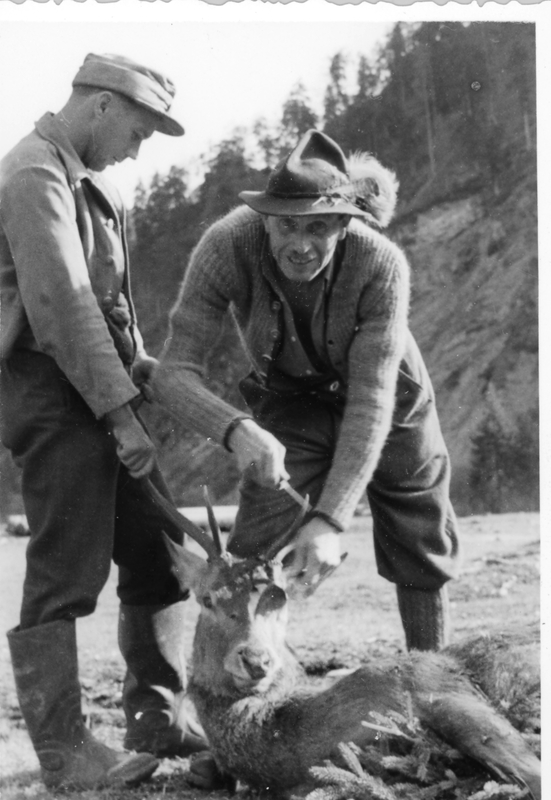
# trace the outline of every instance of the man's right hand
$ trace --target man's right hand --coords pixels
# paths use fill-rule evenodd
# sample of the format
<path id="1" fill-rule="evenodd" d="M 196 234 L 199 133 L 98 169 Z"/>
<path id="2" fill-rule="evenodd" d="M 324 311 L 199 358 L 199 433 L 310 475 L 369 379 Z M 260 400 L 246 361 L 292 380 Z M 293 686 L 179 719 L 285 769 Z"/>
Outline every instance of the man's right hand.
<path id="1" fill-rule="evenodd" d="M 277 488 L 282 479 L 288 480 L 289 476 L 284 463 L 286 449 L 274 436 L 250 419 L 242 419 L 230 435 L 228 443 L 230 449 L 236 456 L 240 472 L 248 468 L 251 478 L 259 484 L 268 488 Z"/>
<path id="2" fill-rule="evenodd" d="M 139 478 L 150 473 L 155 463 L 155 447 L 128 403 L 107 413 L 105 419 L 118 444 L 117 449 L 117 455 L 132 477 Z"/>

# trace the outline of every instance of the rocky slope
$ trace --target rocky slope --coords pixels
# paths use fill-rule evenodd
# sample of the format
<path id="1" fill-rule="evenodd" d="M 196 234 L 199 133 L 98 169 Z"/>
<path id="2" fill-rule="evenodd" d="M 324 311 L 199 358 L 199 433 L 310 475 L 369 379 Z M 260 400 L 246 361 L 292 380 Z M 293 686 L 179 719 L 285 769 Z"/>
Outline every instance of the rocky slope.
<path id="1" fill-rule="evenodd" d="M 513 466 L 501 477 L 503 510 L 534 508 L 537 502 L 537 436 L 538 382 L 537 249 L 537 215 L 535 177 L 530 173 L 519 179 L 505 196 L 489 198 L 485 190 L 433 205 L 410 218 L 396 223 L 391 235 L 407 252 L 412 269 L 413 285 L 411 312 L 411 324 L 432 376 L 442 425 L 454 465 L 452 494 L 462 514 L 481 504 L 480 486 L 473 485 L 474 439 L 490 427 L 496 447 L 499 439 L 509 441 L 509 450 L 530 448 L 531 473 L 516 481 Z M 486 475 L 489 484 L 498 476 Z"/>

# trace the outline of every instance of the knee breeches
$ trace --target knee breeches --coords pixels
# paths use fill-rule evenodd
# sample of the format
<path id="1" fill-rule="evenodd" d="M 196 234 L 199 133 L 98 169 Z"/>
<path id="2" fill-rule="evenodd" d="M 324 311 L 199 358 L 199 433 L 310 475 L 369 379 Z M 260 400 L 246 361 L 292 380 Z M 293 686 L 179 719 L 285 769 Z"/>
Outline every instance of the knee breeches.
<path id="1" fill-rule="evenodd" d="M 450 466 L 449 457 L 441 432 L 430 382 L 420 355 L 414 348 L 411 358 L 403 362 L 398 381 L 393 423 L 372 479 L 366 487 L 367 498 L 372 512 L 376 559 L 379 573 L 389 581 L 422 589 L 436 589 L 456 574 L 458 562 L 457 522 L 449 498 Z M 308 396 L 271 400 L 264 396 L 260 412 L 254 415 L 258 422 L 272 432 L 287 447 L 286 462 L 293 487 L 315 505 L 321 493 L 330 468 L 342 416 L 342 407 Z M 262 488 L 246 478 L 242 481 L 239 511 L 228 548 L 237 555 L 244 556 L 263 553 L 271 540 L 290 527 L 298 512 L 298 506 L 283 492 Z"/>

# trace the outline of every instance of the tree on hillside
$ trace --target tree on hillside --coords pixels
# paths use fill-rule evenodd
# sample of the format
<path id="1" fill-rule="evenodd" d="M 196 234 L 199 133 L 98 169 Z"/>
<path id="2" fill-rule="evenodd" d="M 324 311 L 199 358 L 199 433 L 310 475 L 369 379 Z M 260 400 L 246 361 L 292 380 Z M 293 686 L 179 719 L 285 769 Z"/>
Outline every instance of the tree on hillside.
<path id="1" fill-rule="evenodd" d="M 361 55 L 359 61 L 357 73 L 357 80 L 358 90 L 355 100 L 358 101 L 366 100 L 374 97 L 380 90 L 382 86 L 380 71 L 375 63 L 373 63 L 366 55 Z"/>
<path id="2" fill-rule="evenodd" d="M 305 87 L 300 81 L 293 90 L 283 106 L 283 111 L 281 119 L 281 138 L 284 149 L 292 149 L 303 134 L 308 130 L 317 126 L 318 120 L 318 116 L 312 108 Z"/>
<path id="3" fill-rule="evenodd" d="M 471 488 L 471 502 L 473 510 L 494 513 L 502 513 L 514 510 L 530 510 L 539 508 L 539 443 L 537 411 L 515 421 L 514 426 L 506 425 L 498 414 L 490 410 L 472 438 L 472 451 L 469 484 Z"/>
<path id="4" fill-rule="evenodd" d="M 239 204 L 238 191 L 251 188 L 251 177 L 254 171 L 247 162 L 245 138 L 247 132 L 243 129 L 237 129 L 232 136 L 220 142 L 206 162 L 207 170 L 198 194 L 201 211 L 202 224 L 206 226 Z"/>
<path id="5" fill-rule="evenodd" d="M 357 93 L 350 101 L 346 113 L 346 127 L 348 134 L 346 138 L 342 143 L 346 150 L 352 152 L 357 150 L 372 153 L 377 150 L 380 132 L 378 123 L 381 109 L 380 92 L 382 85 L 380 67 L 365 56 L 360 56 L 357 74 L 357 81 L 358 89 Z"/>
<path id="6" fill-rule="evenodd" d="M 300 137 L 309 129 L 317 127 L 319 120 L 318 116 L 312 107 L 310 99 L 303 84 L 299 82 L 293 89 L 284 104 L 280 121 L 278 125 L 270 127 L 264 118 L 257 120 L 253 128 L 253 133 L 262 157 L 263 164 L 266 168 L 270 169 L 295 146 Z"/>
<path id="7" fill-rule="evenodd" d="M 342 133 L 344 126 L 344 121 L 345 115 L 350 103 L 350 98 L 346 91 L 346 79 L 347 59 L 343 53 L 337 53 L 331 60 L 329 71 L 329 83 L 325 92 L 324 105 L 324 126 L 327 133 L 338 141 L 342 140 Z"/>
<path id="8" fill-rule="evenodd" d="M 166 176 L 155 175 L 148 191 L 142 186 L 138 187 L 131 217 L 132 233 L 130 244 L 133 273 L 133 293 L 142 331 L 147 345 L 153 352 L 157 352 L 165 338 L 168 322 L 168 312 L 176 299 L 178 288 L 183 277 L 188 255 L 197 238 L 198 210 L 188 195 L 187 175 L 184 169 L 173 166 Z"/>
<path id="9" fill-rule="evenodd" d="M 270 125 L 265 118 L 258 118 L 253 126 L 252 131 L 260 155 L 260 159 L 263 167 L 270 171 L 276 165 L 279 160 L 281 151 L 278 133 L 278 129 Z"/>
<path id="10" fill-rule="evenodd" d="M 508 89 L 515 97 L 522 111 L 524 146 L 527 152 L 535 150 L 536 120 L 535 114 L 536 102 L 536 65 L 533 55 L 535 51 L 535 26 L 527 24 L 514 24 L 505 31 L 511 41 L 508 55 L 505 65 L 505 76 L 508 83 Z M 515 79 L 511 80 L 512 75 Z"/>
<path id="11" fill-rule="evenodd" d="M 406 57 L 407 53 L 406 34 L 405 36 L 406 26 L 401 23 L 397 23 L 394 27 L 383 52 L 388 73 L 392 76 L 392 83 L 388 82 L 388 86 L 392 85 L 394 97 L 398 104 L 405 108 L 408 102 L 411 78 Z"/>

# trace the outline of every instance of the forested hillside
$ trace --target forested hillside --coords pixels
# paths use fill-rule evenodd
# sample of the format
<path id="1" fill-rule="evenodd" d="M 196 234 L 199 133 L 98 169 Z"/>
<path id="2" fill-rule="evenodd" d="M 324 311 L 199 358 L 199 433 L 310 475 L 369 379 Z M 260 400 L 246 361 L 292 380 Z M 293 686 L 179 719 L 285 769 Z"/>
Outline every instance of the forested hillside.
<path id="1" fill-rule="evenodd" d="M 168 316 L 192 248 L 208 225 L 237 204 L 239 190 L 264 187 L 269 170 L 307 128 L 318 127 L 334 137 L 346 152 L 369 151 L 396 173 L 400 183 L 399 208 L 388 234 L 406 251 L 412 268 L 413 284 L 411 323 L 435 384 L 442 424 L 454 464 L 453 497 L 459 512 L 533 510 L 538 507 L 538 365 L 535 57 L 534 25 L 521 23 L 432 23 L 397 24 L 376 56 L 361 55 L 355 66 L 355 88 L 350 90 L 350 62 L 339 52 L 331 60 L 322 118 L 313 111 L 306 88 L 298 82 L 285 104 L 278 125 L 259 119 L 205 156 L 205 175 L 201 186 L 190 189 L 185 167 L 175 167 L 138 190 L 132 216 L 133 288 L 142 331 L 152 354 L 159 352 L 166 337 Z M 201 503 L 200 484 L 208 482 L 217 503 L 234 499 L 237 476 L 230 455 L 179 426 L 153 408 L 147 418 L 160 444 L 161 461 L 179 502 Z M 235 380 L 246 368 L 234 331 L 228 326 L 211 356 L 209 374 L 214 389 L 239 404 Z"/>

